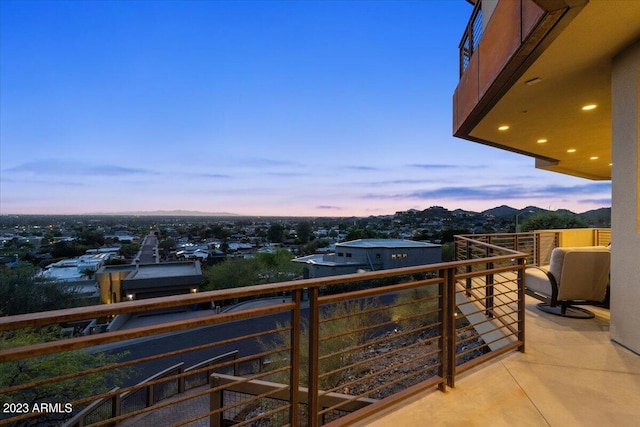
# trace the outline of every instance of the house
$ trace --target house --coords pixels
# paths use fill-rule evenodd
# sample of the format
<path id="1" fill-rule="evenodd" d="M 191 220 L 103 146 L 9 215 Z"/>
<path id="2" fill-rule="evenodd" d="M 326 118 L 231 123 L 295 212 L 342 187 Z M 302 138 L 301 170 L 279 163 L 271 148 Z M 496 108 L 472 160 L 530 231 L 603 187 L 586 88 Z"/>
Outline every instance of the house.
<path id="1" fill-rule="evenodd" d="M 293 262 L 305 264 L 304 278 L 310 278 L 326 277 L 337 275 L 355 273 L 359 271 L 373 271 L 436 263 L 441 261 L 441 246 L 436 244 L 400 239 L 361 239 L 352 241 L 335 244 L 335 252 L 328 254 L 316 254 L 294 259 Z"/>
<path id="2" fill-rule="evenodd" d="M 640 1 L 536 0 L 476 0 L 473 13 L 460 47 L 460 80 L 453 96 L 453 134 L 458 137 L 532 157 L 537 168 L 592 180 L 612 181 L 612 199 L 611 323 L 610 330 L 611 339 L 640 354 L 640 295 L 638 291 L 640 272 L 640 176 L 638 172 L 640 159 Z"/>
<path id="3" fill-rule="evenodd" d="M 96 272 L 96 276 L 100 290 L 100 299 L 103 304 L 107 304 L 129 300 L 150 298 L 193 293 L 197 291 L 203 279 L 200 263 L 196 261 L 188 261 L 184 262 L 171 262 L 167 263 L 116 265 L 105 266 Z"/>

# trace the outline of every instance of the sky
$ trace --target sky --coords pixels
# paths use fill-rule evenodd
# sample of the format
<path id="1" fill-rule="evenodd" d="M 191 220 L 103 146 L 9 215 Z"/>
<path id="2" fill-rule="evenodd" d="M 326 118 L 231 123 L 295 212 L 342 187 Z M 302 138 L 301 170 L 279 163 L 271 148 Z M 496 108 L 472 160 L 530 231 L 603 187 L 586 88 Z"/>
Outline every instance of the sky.
<path id="1" fill-rule="evenodd" d="M 578 213 L 611 205 L 611 183 L 592 181 L 534 169 L 534 159 L 452 137 L 452 96 L 458 81 L 458 44 L 473 7 L 463 0 L 383 1 L 287 1 L 127 0 L 55 1 L 1 0 L 0 5 L 0 214 L 72 214 L 167 210 L 184 210 L 268 216 L 370 216 L 438 206 L 480 211 L 505 204 L 520 209 L 532 205 L 551 210 L 568 209 Z"/>

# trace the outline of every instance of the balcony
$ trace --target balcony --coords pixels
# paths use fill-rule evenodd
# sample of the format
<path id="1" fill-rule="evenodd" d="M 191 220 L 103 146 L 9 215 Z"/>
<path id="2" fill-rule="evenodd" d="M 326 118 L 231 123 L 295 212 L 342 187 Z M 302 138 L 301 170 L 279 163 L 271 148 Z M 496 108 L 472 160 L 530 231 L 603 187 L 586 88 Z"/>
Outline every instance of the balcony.
<path id="1" fill-rule="evenodd" d="M 640 31 L 640 3 L 634 2 L 509 0 L 501 1 L 477 1 L 459 44 L 460 66 L 460 80 L 453 97 L 453 132 L 455 136 L 494 147 L 533 157 L 537 168 L 595 180 L 610 180 L 612 176 L 612 113 L 614 106 L 611 87 L 614 59 L 627 48 L 637 42 Z M 597 105 L 597 111 L 582 109 L 588 104 Z M 594 28 L 608 28 L 607 32 L 596 32 Z M 629 83 L 625 82 L 623 87 L 629 91 Z M 573 148 L 579 151 L 566 151 Z"/>
<path id="2" fill-rule="evenodd" d="M 525 313 L 526 321 L 526 352 L 508 354 L 459 377 L 454 388 L 445 393 L 426 393 L 404 401 L 383 413 L 378 414 L 351 425 L 358 426 L 380 427 L 392 425 L 421 427 L 427 419 L 431 425 L 517 426 L 636 426 L 640 411 L 636 403 L 640 390 L 640 357 L 609 340 L 609 310 L 596 307 L 588 307 L 597 314 L 595 319 L 584 321 L 575 319 L 555 318 L 536 309 L 537 300 L 527 296 Z"/>
<path id="3" fill-rule="evenodd" d="M 568 230 L 504 235 L 457 236 L 455 262 L 172 297 L 0 318 L 0 330 L 7 332 L 129 313 L 147 313 L 147 325 L 92 335 L 72 337 L 44 343 L 29 343 L 0 350 L 2 370 L 18 366 L 26 373 L 29 364 L 68 354 L 80 361 L 83 354 L 124 354 L 96 365 L 78 362 L 74 369 L 48 369 L 1 386 L 0 395 L 13 399 L 0 418 L 0 425 L 17 423 L 50 424 L 64 418 L 66 425 L 332 425 L 388 425 L 390 419 L 407 421 L 401 425 L 423 425 L 421 418 L 446 421 L 468 417 L 493 423 L 533 415 L 535 420 L 564 420 L 569 413 L 579 421 L 599 408 L 591 399 L 607 398 L 614 411 L 609 418 L 621 422 L 640 415 L 640 410 L 626 402 L 640 390 L 640 358 L 608 341 L 607 310 L 599 310 L 595 320 L 550 319 L 530 308 L 534 300 L 525 297 L 523 282 L 524 264 L 543 261 L 550 247 L 575 239 L 609 240 L 608 230 Z M 210 310 L 186 311 L 169 321 L 152 315 L 160 310 L 257 298 L 263 303 L 226 311 Z M 565 401 L 558 397 L 568 386 L 582 398 Z M 50 415 L 33 411 L 35 401 L 48 404 Z M 525 312 L 527 318 L 527 353 L 525 349 Z M 91 392 L 77 384 L 93 384 Z"/>

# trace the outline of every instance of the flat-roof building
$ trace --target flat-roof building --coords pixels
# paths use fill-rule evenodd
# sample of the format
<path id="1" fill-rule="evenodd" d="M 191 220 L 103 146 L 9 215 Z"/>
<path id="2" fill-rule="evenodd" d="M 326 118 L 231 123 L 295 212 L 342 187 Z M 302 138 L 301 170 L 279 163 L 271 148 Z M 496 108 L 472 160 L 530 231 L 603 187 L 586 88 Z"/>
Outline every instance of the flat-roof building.
<path id="1" fill-rule="evenodd" d="M 134 265 L 115 265 L 102 267 L 96 274 L 100 289 L 100 298 L 102 303 L 113 303 L 125 300 L 142 299 L 191 293 L 197 291 L 203 279 L 200 263 L 195 261 L 177 262 Z"/>
<path id="2" fill-rule="evenodd" d="M 345 242 L 336 244 L 335 253 L 313 255 L 297 258 L 292 261 L 305 264 L 304 278 L 313 278 L 355 273 L 359 271 L 373 271 L 414 266 L 441 262 L 441 245 L 423 242 L 399 239 L 361 239 Z"/>

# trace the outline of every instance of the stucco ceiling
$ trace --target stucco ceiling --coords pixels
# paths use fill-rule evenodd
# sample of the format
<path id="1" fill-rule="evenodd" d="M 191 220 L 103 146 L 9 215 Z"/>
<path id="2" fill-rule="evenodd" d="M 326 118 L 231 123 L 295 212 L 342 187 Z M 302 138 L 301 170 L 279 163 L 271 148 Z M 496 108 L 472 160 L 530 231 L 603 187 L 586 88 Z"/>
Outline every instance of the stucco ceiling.
<path id="1" fill-rule="evenodd" d="M 559 172 L 595 179 L 611 179 L 611 80 L 612 60 L 618 52 L 640 38 L 640 1 L 618 0 L 591 0 L 506 93 L 480 121 L 469 134 L 473 137 L 529 153 L 533 156 L 553 159 L 552 162 L 538 161 L 536 166 Z M 596 109 L 583 111 L 582 106 L 595 103 Z M 510 129 L 503 131 L 497 130 L 502 125 L 508 125 Z"/>

